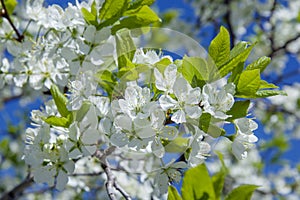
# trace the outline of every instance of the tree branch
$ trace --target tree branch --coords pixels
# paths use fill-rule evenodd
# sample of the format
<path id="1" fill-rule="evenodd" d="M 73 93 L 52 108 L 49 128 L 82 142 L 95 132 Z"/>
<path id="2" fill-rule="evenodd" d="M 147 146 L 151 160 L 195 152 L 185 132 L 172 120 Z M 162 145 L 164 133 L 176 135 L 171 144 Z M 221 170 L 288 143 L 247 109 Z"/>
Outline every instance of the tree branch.
<path id="1" fill-rule="evenodd" d="M 227 10 L 224 16 L 225 23 L 227 23 L 228 29 L 229 35 L 230 33 L 230 39 L 231 43 L 230 45 L 232 49 L 234 45 L 236 40 L 236 35 L 235 35 L 233 27 L 231 21 L 231 17 L 230 4 L 230 0 L 224 0 L 224 2 L 225 6 L 226 4 Z"/>
<path id="2" fill-rule="evenodd" d="M 28 175 L 25 180 L 18 185 L 13 188 L 13 189 L 6 193 L 4 193 L 0 199 L 1 200 L 12 200 L 16 199 L 21 196 L 26 188 L 30 187 L 33 183 L 33 177 L 30 175 Z"/>
<path id="3" fill-rule="evenodd" d="M 97 150 L 94 156 L 98 158 L 99 159 L 101 163 L 101 167 L 102 167 L 107 177 L 106 185 L 106 189 L 109 197 L 111 200 L 116 200 L 116 198 L 114 188 L 121 193 L 123 197 L 127 200 L 131 200 L 131 198 L 127 192 L 116 182 L 116 179 L 112 172 L 107 160 L 107 157 L 117 148 L 113 146 L 111 146 L 102 153 L 100 150 Z"/>
<path id="4" fill-rule="evenodd" d="M 24 38 L 24 36 L 25 35 L 21 34 L 20 33 L 16 27 L 15 26 L 10 17 L 8 13 L 8 11 L 5 4 L 4 0 L 1 0 L 2 8 L 0 14 L 0 16 L 8 20 L 8 21 L 10 25 L 13 29 L 17 36 L 16 40 L 19 42 L 22 42 Z"/>

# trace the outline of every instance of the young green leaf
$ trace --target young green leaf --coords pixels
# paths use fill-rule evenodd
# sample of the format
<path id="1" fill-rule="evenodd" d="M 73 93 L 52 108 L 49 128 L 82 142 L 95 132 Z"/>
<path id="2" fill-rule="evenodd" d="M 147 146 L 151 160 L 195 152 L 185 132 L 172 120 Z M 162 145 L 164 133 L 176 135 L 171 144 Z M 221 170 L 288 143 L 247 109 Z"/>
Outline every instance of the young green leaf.
<path id="1" fill-rule="evenodd" d="M 259 186 L 255 185 L 242 185 L 236 188 L 232 191 L 231 192 L 225 199 L 226 200 L 251 200 L 251 197 L 253 193 Z"/>
<path id="2" fill-rule="evenodd" d="M 221 197 L 222 192 L 224 184 L 225 176 L 226 178 L 226 173 L 224 171 L 220 171 L 216 173 L 212 176 L 212 180 L 215 193 L 216 199 L 220 199 Z"/>
<path id="3" fill-rule="evenodd" d="M 184 56 L 182 65 L 182 69 L 181 71 L 186 80 L 190 83 L 195 75 L 197 79 L 202 80 L 208 80 L 209 73 L 209 69 L 207 63 L 203 58 L 197 57 L 190 57 Z"/>
<path id="4" fill-rule="evenodd" d="M 259 89 L 268 89 L 273 88 L 277 88 L 279 87 L 271 83 L 269 83 L 263 80 L 260 81 L 260 85 Z"/>
<path id="5" fill-rule="evenodd" d="M 85 8 L 83 8 L 85 7 L 81 8 L 81 11 L 84 19 L 87 23 L 92 25 L 97 26 L 98 22 L 97 21 L 97 17 L 90 12 Z"/>
<path id="6" fill-rule="evenodd" d="M 215 74 L 215 79 L 219 79 L 225 76 L 229 73 L 233 71 L 233 69 L 239 65 L 240 63 L 244 63 L 248 57 L 252 50 L 254 46 L 255 45 L 252 45 L 246 49 L 241 53 L 237 55 L 237 56 L 233 58 L 225 64 L 224 65 L 220 67 L 218 74 Z"/>
<path id="7" fill-rule="evenodd" d="M 58 110 L 58 111 L 62 117 L 67 117 L 71 112 L 67 109 L 66 105 L 68 101 L 68 100 L 64 95 L 64 94 L 60 92 L 59 88 L 54 84 L 53 84 L 50 89 L 50 91 L 54 100 L 55 103 Z"/>
<path id="8" fill-rule="evenodd" d="M 271 61 L 271 58 L 265 56 L 263 57 L 262 57 L 253 62 L 246 67 L 246 70 L 249 70 L 260 69 L 261 74 L 262 73 Z"/>
<path id="9" fill-rule="evenodd" d="M 74 111 L 75 114 L 73 115 L 76 116 L 76 121 L 81 122 L 79 121 L 83 121 L 82 120 L 88 111 L 89 111 L 91 104 L 87 102 L 83 102 L 82 106 L 81 107 L 78 111 Z"/>
<path id="10" fill-rule="evenodd" d="M 116 41 L 116 47 L 118 59 L 118 66 L 120 71 L 123 67 L 128 67 L 128 61 L 130 61 L 133 59 L 135 52 L 136 48 L 132 38 L 129 31 L 127 30 L 121 30 L 115 35 Z"/>
<path id="11" fill-rule="evenodd" d="M 272 96 L 280 95 L 287 96 L 287 93 L 285 91 L 279 90 L 258 90 L 255 94 L 256 96 L 254 97 L 260 98 L 264 98 Z"/>
<path id="12" fill-rule="evenodd" d="M 241 53 L 246 49 L 247 49 L 247 48 L 249 44 L 249 42 L 242 41 L 238 43 L 237 43 L 230 52 L 230 59 L 231 59 L 237 56 Z"/>
<path id="13" fill-rule="evenodd" d="M 182 189 L 181 189 L 183 200 L 188 200 L 209 199 L 216 199 L 213 184 L 205 164 L 202 164 L 194 168 L 192 168 L 185 172 L 185 176 L 184 174 Z"/>
<path id="14" fill-rule="evenodd" d="M 106 0 L 103 4 L 99 12 L 99 16 L 100 20 L 107 20 L 112 18 L 116 16 L 116 15 L 120 15 L 121 18 L 123 8 L 127 8 L 128 0 Z"/>
<path id="15" fill-rule="evenodd" d="M 123 28 L 133 29 L 142 27 L 147 26 L 155 22 L 159 22 L 161 20 L 160 19 L 153 10 L 151 10 L 148 6 L 144 5 L 134 13 L 132 13 L 129 15 L 121 19 L 119 23 L 112 27 L 111 31 L 113 35 L 119 30 Z"/>
<path id="16" fill-rule="evenodd" d="M 220 67 L 228 61 L 230 56 L 230 37 L 229 33 L 226 28 L 222 26 L 219 33 L 212 41 L 209 47 L 209 53 L 210 57 L 214 60 L 215 63 L 218 68 Z"/>
<path id="17" fill-rule="evenodd" d="M 4 0 L 4 3 L 8 13 L 8 15 L 11 15 L 14 11 L 18 3 L 18 1 L 16 0 Z M 1 2 L 0 4 L 0 9 L 1 7 Z"/>
<path id="18" fill-rule="evenodd" d="M 53 126 L 57 126 L 61 127 L 68 128 L 70 124 L 70 119 L 66 117 L 48 116 L 50 117 L 48 117 L 45 119 L 43 120 L 47 123 Z"/>
<path id="19" fill-rule="evenodd" d="M 233 116 L 227 119 L 226 120 L 226 121 L 230 121 L 231 122 L 235 119 L 242 118 L 246 116 L 247 116 L 248 112 L 248 109 L 250 104 L 250 100 L 245 100 L 247 101 L 236 101 L 232 107 L 226 114 L 228 115 L 232 115 Z"/>
<path id="20" fill-rule="evenodd" d="M 168 189 L 168 196 L 167 200 L 182 200 L 181 196 L 179 195 L 177 189 L 175 187 L 171 186 L 169 186 Z"/>
<path id="21" fill-rule="evenodd" d="M 236 96 L 244 98 L 248 98 L 255 97 L 255 94 L 258 90 L 260 86 L 260 70 L 258 69 L 254 69 L 256 70 L 249 70 L 243 71 L 241 75 L 240 76 L 237 86 Z"/>
<path id="22" fill-rule="evenodd" d="M 188 138 L 178 137 L 173 140 L 168 142 L 169 141 L 164 141 L 165 143 L 164 142 L 164 147 L 166 151 L 166 152 L 173 153 L 179 153 L 183 152 L 187 149 L 188 145 Z"/>

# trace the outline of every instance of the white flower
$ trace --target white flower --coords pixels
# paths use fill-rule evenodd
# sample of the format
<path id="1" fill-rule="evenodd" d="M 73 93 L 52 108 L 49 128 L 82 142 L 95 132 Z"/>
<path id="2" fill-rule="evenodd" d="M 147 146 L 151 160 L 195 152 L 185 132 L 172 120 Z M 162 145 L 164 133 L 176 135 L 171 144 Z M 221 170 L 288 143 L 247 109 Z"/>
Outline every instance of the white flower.
<path id="1" fill-rule="evenodd" d="M 95 93 L 97 85 L 92 76 L 89 72 L 85 72 L 87 73 L 80 74 L 79 78 L 76 80 L 71 82 L 70 85 L 70 89 L 72 93 L 71 93 L 69 102 L 67 104 L 67 108 L 70 110 L 78 110 L 81 108 L 82 104 L 83 101 L 88 99 L 91 95 Z"/>
<path id="2" fill-rule="evenodd" d="M 178 133 L 178 131 L 176 127 L 172 126 L 166 126 L 164 125 L 165 119 L 165 114 L 162 110 L 158 108 L 154 108 L 151 113 L 150 115 L 151 125 L 154 130 L 156 134 L 156 135 L 151 145 L 151 149 L 153 154 L 160 158 L 164 157 L 165 151 L 164 147 L 162 144 L 162 140 L 172 141 L 173 140 L 177 137 Z"/>
<path id="3" fill-rule="evenodd" d="M 170 56 L 166 56 L 160 57 L 154 50 L 150 50 L 145 53 L 144 54 L 144 50 L 142 48 L 135 50 L 135 54 L 133 58 L 132 62 L 138 64 L 142 64 L 153 65 L 158 62 L 162 59 L 166 58 L 172 61 L 172 58 Z"/>
<path id="4" fill-rule="evenodd" d="M 202 93 L 203 96 L 202 103 L 204 107 L 205 112 L 209 113 L 210 114 L 216 118 L 223 119 L 230 117 L 230 116 L 225 113 L 233 106 L 234 102 L 234 98 L 231 93 L 230 93 L 226 91 L 227 89 L 232 91 L 232 89 L 224 88 L 220 89 L 222 90 L 218 90 L 210 84 L 206 84 L 203 88 Z"/>
<path id="5" fill-rule="evenodd" d="M 191 151 L 189 155 L 188 162 L 189 166 L 194 167 L 204 162 L 204 161 L 207 157 L 209 154 L 211 150 L 211 145 L 204 141 L 203 140 L 206 134 L 201 130 L 197 127 L 195 127 L 196 132 L 194 137 L 191 141 L 190 148 L 191 146 Z"/>
<path id="6" fill-rule="evenodd" d="M 254 135 L 252 131 L 256 130 L 258 127 L 257 123 L 252 120 L 253 119 L 246 118 L 243 118 L 239 119 L 233 120 L 237 128 L 237 134 L 232 145 L 232 151 L 236 158 L 239 159 L 245 159 L 247 156 L 247 150 L 251 148 L 254 145 L 252 144 L 258 141 L 258 138 Z"/>
<path id="7" fill-rule="evenodd" d="M 46 183 L 50 186 L 53 186 L 55 183 L 55 187 L 59 190 L 63 190 L 68 181 L 68 174 L 70 174 L 74 172 L 75 166 L 74 162 L 70 160 L 69 159 L 68 155 L 65 149 L 61 147 L 54 147 L 51 145 L 47 145 L 49 146 L 45 146 L 45 151 L 48 151 L 48 158 L 45 158 L 42 165 L 36 168 L 33 168 L 32 171 L 34 177 L 34 181 L 40 183 Z"/>
<path id="8" fill-rule="evenodd" d="M 155 80 L 156 78 L 155 82 L 156 88 L 167 93 L 173 93 L 173 86 L 175 82 L 177 74 L 177 66 L 173 64 L 171 64 L 167 66 L 164 72 L 164 78 L 163 76 L 159 71 L 159 70 L 155 68 L 154 70 Z"/>
<path id="9" fill-rule="evenodd" d="M 148 88 L 142 88 L 138 86 L 128 86 L 125 91 L 125 98 L 123 99 L 118 100 L 119 106 L 122 112 L 127 114 L 127 115 L 133 119 L 139 116 L 140 118 L 144 118 L 149 116 L 149 111 L 150 107 L 154 104 L 154 102 L 150 102 L 151 98 L 150 93 L 150 89 Z"/>
<path id="10" fill-rule="evenodd" d="M 235 120 L 234 119 L 234 123 L 237 127 L 239 133 L 249 135 L 253 134 L 252 130 L 253 131 L 256 130 L 258 128 L 258 124 L 254 121 L 252 119 L 246 118 L 240 118 Z"/>
<path id="11" fill-rule="evenodd" d="M 162 195 L 166 193 L 167 193 L 169 184 L 170 181 L 174 181 L 179 182 L 181 179 L 181 174 L 179 171 L 179 169 L 183 169 L 187 167 L 186 163 L 182 162 L 177 162 L 173 163 L 173 162 L 168 163 L 168 164 L 158 171 L 154 180 L 155 190 L 158 194 Z"/>
<path id="12" fill-rule="evenodd" d="M 99 132 L 95 129 L 93 129 L 89 128 L 83 131 L 81 131 L 77 124 L 78 123 L 74 123 L 70 126 L 69 131 L 69 136 L 68 140 L 66 144 L 67 149 L 71 158 L 77 158 L 81 156 L 88 156 L 93 154 L 96 150 L 96 144 L 98 140 L 100 137 Z"/>
<path id="13" fill-rule="evenodd" d="M 195 119 L 199 118 L 201 116 L 202 112 L 201 108 L 198 105 L 201 99 L 201 92 L 200 88 L 191 88 L 191 87 L 188 83 L 183 77 L 178 77 L 180 78 L 177 78 L 174 84 L 173 89 L 175 95 L 177 99 L 177 101 L 168 95 L 162 95 L 159 99 L 160 106 L 161 106 L 163 110 L 167 110 L 170 109 L 175 111 L 171 118 L 171 120 L 175 122 L 176 123 L 182 123 L 186 122 L 186 116 Z"/>

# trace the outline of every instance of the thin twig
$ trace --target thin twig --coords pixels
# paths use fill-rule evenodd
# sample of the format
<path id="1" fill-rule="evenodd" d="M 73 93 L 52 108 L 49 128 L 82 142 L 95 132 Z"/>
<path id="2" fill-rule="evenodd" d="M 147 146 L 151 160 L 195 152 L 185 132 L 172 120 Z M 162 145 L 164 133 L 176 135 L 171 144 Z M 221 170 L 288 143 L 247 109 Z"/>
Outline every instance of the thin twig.
<path id="1" fill-rule="evenodd" d="M 131 198 L 127 192 L 116 182 L 116 179 L 112 172 L 112 171 L 108 163 L 107 158 L 109 155 L 113 153 L 116 148 L 117 147 L 111 146 L 102 153 L 100 150 L 96 151 L 97 152 L 93 155 L 96 157 L 100 160 L 101 164 L 101 166 L 103 169 L 107 177 L 106 185 L 106 189 L 109 197 L 111 200 L 116 200 L 116 198 L 114 188 L 121 193 L 123 197 L 127 200 L 131 200 Z"/>
<path id="2" fill-rule="evenodd" d="M 99 172 L 95 173 L 80 173 L 70 174 L 69 176 L 75 177 L 80 176 L 98 176 L 104 173 L 102 172 Z"/>
<path id="3" fill-rule="evenodd" d="M 25 180 L 18 185 L 13 188 L 13 189 L 6 193 L 4 193 L 0 199 L 1 200 L 11 200 L 16 199 L 21 196 L 25 189 L 26 189 L 32 185 L 33 183 L 33 177 L 30 175 L 28 175 Z"/>
<path id="4" fill-rule="evenodd" d="M 24 38 L 24 36 L 25 35 L 21 34 L 20 33 L 16 27 L 15 26 L 10 17 L 8 13 L 8 11 L 5 4 L 4 0 L 1 0 L 2 7 L 1 12 L 1 16 L 6 19 L 7 19 L 10 25 L 13 29 L 17 36 L 16 40 L 19 42 L 22 42 Z"/>
<path id="5" fill-rule="evenodd" d="M 231 13 L 230 4 L 230 0 L 224 0 L 224 4 L 227 6 L 227 10 L 224 16 L 224 19 L 227 24 L 228 28 L 228 31 L 230 35 L 230 39 L 231 43 L 230 45 L 232 49 L 235 43 L 236 37 L 231 21 Z"/>
<path id="6" fill-rule="evenodd" d="M 277 0 L 274 0 L 272 6 L 271 11 L 270 9 L 270 13 L 269 20 L 268 18 L 270 25 L 271 23 L 271 27 L 269 39 L 271 44 L 271 51 L 274 52 L 275 48 L 275 31 L 276 31 L 275 29 L 276 27 L 274 23 L 273 25 L 271 21 L 274 14 L 275 10 L 277 6 Z"/>
<path id="7" fill-rule="evenodd" d="M 296 36 L 288 40 L 284 43 L 285 44 L 281 46 L 273 49 L 272 52 L 267 56 L 271 58 L 279 51 L 282 50 L 286 50 L 287 46 L 293 42 L 300 38 L 300 34 L 297 34 Z"/>

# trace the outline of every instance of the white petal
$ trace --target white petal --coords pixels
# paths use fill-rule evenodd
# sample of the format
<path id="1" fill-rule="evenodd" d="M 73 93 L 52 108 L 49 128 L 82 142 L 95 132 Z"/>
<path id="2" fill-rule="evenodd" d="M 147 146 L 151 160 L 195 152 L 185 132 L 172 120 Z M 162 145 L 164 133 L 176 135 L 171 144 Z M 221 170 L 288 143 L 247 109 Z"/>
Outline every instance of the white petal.
<path id="1" fill-rule="evenodd" d="M 160 195 L 166 194 L 168 190 L 169 182 L 168 176 L 164 173 L 159 171 L 155 178 L 154 186 L 159 190 Z"/>
<path id="2" fill-rule="evenodd" d="M 81 147 L 83 156 L 89 156 L 95 153 L 97 148 L 95 145 L 89 146 L 88 144 L 87 146 L 83 146 Z"/>
<path id="3" fill-rule="evenodd" d="M 128 144 L 129 140 L 127 136 L 125 134 L 121 133 L 114 133 L 110 138 L 111 143 L 116 146 L 121 147 L 126 146 L 124 145 Z"/>
<path id="4" fill-rule="evenodd" d="M 81 139 L 84 144 L 96 144 L 100 138 L 100 134 L 99 134 L 98 130 L 90 128 L 86 130 L 83 134 Z"/>
<path id="5" fill-rule="evenodd" d="M 235 140 L 232 144 L 232 151 L 236 158 L 240 160 L 243 159 L 245 159 L 247 156 L 247 152 L 245 146 L 241 143 L 239 141 Z"/>
<path id="6" fill-rule="evenodd" d="M 189 104 L 198 104 L 200 102 L 201 98 L 201 92 L 200 88 L 196 87 L 198 88 L 193 88 L 189 93 L 186 98 L 186 103 Z"/>
<path id="7" fill-rule="evenodd" d="M 115 127 L 120 129 L 128 131 L 132 131 L 132 121 L 130 117 L 126 115 L 119 115 L 115 118 L 114 123 Z"/>
<path id="8" fill-rule="evenodd" d="M 154 75 L 156 79 L 155 82 L 156 88 L 162 91 L 166 91 L 167 90 L 166 87 L 166 83 L 161 73 L 155 68 L 154 71 Z"/>
<path id="9" fill-rule="evenodd" d="M 151 147 L 153 154 L 158 157 L 161 158 L 164 156 L 165 152 L 165 150 L 159 139 L 155 139 L 152 144 Z"/>
<path id="10" fill-rule="evenodd" d="M 56 189 L 57 189 L 61 191 L 63 190 L 68 182 L 68 176 L 63 170 L 59 170 L 59 172 L 56 179 L 56 187 L 55 185 Z"/>
<path id="11" fill-rule="evenodd" d="M 153 108 L 155 109 L 151 112 L 150 116 L 151 124 L 154 129 L 160 129 L 163 125 L 165 121 L 165 114 L 162 110 L 158 108 Z"/>
<path id="12" fill-rule="evenodd" d="M 163 110 L 166 110 L 175 108 L 177 105 L 178 104 L 177 101 L 176 101 L 169 96 L 167 95 L 162 95 L 159 99 L 160 106 L 161 106 Z"/>
<path id="13" fill-rule="evenodd" d="M 177 97 L 179 102 L 184 102 L 187 97 L 187 95 L 189 91 L 189 86 L 187 81 L 182 77 L 178 77 L 175 82 L 173 88 L 174 93 L 176 97 Z"/>
<path id="14" fill-rule="evenodd" d="M 202 113 L 202 111 L 200 107 L 198 106 L 187 106 L 189 105 L 185 106 L 185 111 L 188 116 L 194 119 L 196 119 L 200 117 Z"/>
<path id="15" fill-rule="evenodd" d="M 162 134 L 161 132 L 160 137 L 164 139 L 173 140 L 177 137 L 178 133 L 178 131 L 176 127 L 172 126 L 164 126 L 161 130 Z"/>
<path id="16" fill-rule="evenodd" d="M 177 123 L 177 124 L 186 122 L 185 114 L 183 110 L 179 110 L 177 111 L 172 115 L 171 120 L 176 123 Z"/>

